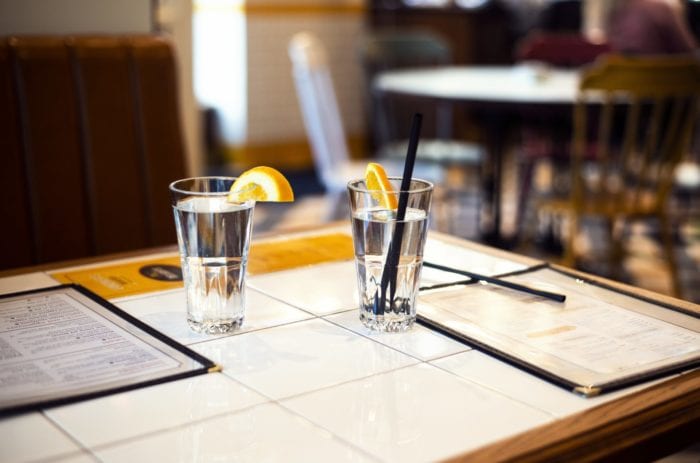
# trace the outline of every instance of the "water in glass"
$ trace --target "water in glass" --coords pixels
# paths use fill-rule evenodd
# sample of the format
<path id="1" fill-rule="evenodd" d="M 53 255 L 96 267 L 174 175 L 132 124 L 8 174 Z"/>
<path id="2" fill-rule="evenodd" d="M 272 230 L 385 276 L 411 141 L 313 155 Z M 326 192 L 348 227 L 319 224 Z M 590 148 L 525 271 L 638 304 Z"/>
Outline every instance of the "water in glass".
<path id="1" fill-rule="evenodd" d="M 406 212 L 398 266 L 396 273 L 396 283 L 393 295 L 388 286 L 384 307 L 380 307 L 382 274 L 396 223 L 396 211 L 378 208 L 356 210 L 352 217 L 353 234 L 360 303 L 360 320 L 369 328 L 385 331 L 404 331 L 412 326 L 416 318 L 416 310 L 415 301 L 418 290 L 423 257 L 423 250 L 428 223 L 427 216 L 424 210 L 408 208 Z"/>
<path id="2" fill-rule="evenodd" d="M 187 304 L 187 322 L 194 331 L 214 334 L 226 332 L 238 327 L 243 323 L 245 310 L 245 287 L 244 282 L 252 224 L 253 203 L 237 204 L 227 202 L 225 197 L 193 197 L 179 201 L 174 209 L 183 273 L 183 277 L 186 282 Z"/>

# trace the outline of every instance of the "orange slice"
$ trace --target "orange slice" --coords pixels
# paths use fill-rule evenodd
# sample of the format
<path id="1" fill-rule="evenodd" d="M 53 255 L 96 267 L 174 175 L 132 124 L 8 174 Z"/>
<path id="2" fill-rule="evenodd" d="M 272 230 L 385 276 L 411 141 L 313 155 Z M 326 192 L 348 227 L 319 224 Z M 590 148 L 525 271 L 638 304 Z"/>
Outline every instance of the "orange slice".
<path id="1" fill-rule="evenodd" d="M 367 188 L 374 199 L 376 199 L 382 207 L 389 209 L 397 209 L 398 203 L 397 197 L 394 189 L 383 167 L 377 163 L 368 163 L 365 173 L 365 181 Z"/>
<path id="2" fill-rule="evenodd" d="M 258 201 L 279 202 L 290 202 L 294 200 L 294 193 L 288 181 L 281 172 L 273 168 L 265 166 L 258 166 L 243 172 L 236 180 L 231 187 L 228 197 L 228 201 L 233 202 L 242 202 L 250 200 Z"/>

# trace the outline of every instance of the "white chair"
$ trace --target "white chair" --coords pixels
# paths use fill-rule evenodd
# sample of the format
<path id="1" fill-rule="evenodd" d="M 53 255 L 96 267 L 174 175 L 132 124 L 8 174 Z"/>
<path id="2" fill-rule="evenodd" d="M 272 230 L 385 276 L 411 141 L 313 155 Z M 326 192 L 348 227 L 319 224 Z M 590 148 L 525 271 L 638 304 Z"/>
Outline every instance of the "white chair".
<path id="1" fill-rule="evenodd" d="M 324 46 L 316 36 L 308 32 L 301 32 L 294 35 L 290 41 L 288 51 L 293 67 L 293 75 L 306 131 L 311 147 L 316 171 L 328 194 L 332 196 L 331 215 L 337 214 L 338 206 L 345 197 L 348 180 L 363 177 L 368 159 L 352 160 L 349 155 L 340 113 L 328 65 Z M 444 181 L 444 171 L 439 165 L 416 162 L 414 176 L 428 180 L 438 185 Z M 387 160 L 381 160 L 390 175 L 403 175 L 403 163 L 399 160 Z"/>

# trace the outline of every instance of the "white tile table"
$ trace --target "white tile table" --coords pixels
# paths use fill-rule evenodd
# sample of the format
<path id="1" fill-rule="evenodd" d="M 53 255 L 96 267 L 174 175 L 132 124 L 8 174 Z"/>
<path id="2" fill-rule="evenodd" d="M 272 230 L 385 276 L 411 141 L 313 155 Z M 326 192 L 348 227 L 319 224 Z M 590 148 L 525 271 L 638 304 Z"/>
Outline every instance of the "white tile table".
<path id="1" fill-rule="evenodd" d="M 612 419 L 630 425 L 646 412 L 657 425 L 683 428 L 700 420 L 700 375 L 696 372 L 593 399 L 583 399 L 420 325 L 403 334 L 370 333 L 358 322 L 352 262 L 340 261 L 250 277 L 245 327 L 232 335 L 208 336 L 191 333 L 186 326 L 184 292 L 178 289 L 112 300 L 120 308 L 223 366 L 224 371 L 0 419 L 0 462 L 263 461 L 421 462 L 460 456 L 486 461 L 518 457 L 522 451 L 534 460 L 560 455 L 587 455 L 592 446 L 585 436 L 594 430 L 611 429 L 598 437 L 612 441 L 625 434 L 613 435 Z M 0 278 L 0 292 L 42 287 L 54 283 L 47 271 Z M 431 236 L 430 253 L 457 256 L 469 249 L 484 253 L 485 248 L 440 235 Z M 658 419 L 666 413 L 680 415 L 678 409 L 686 410 L 686 418 Z M 529 264 L 529 259 L 510 256 L 516 263 Z M 632 449 L 646 448 L 635 440 Z M 492 268 L 505 268 L 500 260 Z"/>

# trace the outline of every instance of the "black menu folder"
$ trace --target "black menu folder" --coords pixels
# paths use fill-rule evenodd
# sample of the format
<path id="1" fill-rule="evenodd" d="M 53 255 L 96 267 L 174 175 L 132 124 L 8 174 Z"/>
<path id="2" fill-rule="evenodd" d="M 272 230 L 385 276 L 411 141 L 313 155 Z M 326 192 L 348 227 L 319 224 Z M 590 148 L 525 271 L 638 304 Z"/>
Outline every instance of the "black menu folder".
<path id="1" fill-rule="evenodd" d="M 571 391 L 589 397 L 685 371 L 700 366 L 700 312 L 647 298 L 593 281 L 584 280 L 575 274 L 543 265 L 502 277 L 508 281 L 566 295 L 565 303 L 551 301 L 538 296 L 488 284 L 458 284 L 420 292 L 418 306 L 419 322 Z"/>
<path id="2" fill-rule="evenodd" d="M 171 339 L 83 287 L 76 285 L 63 285 L 0 296 L 0 416 L 75 402 L 220 370 L 213 362 Z"/>

